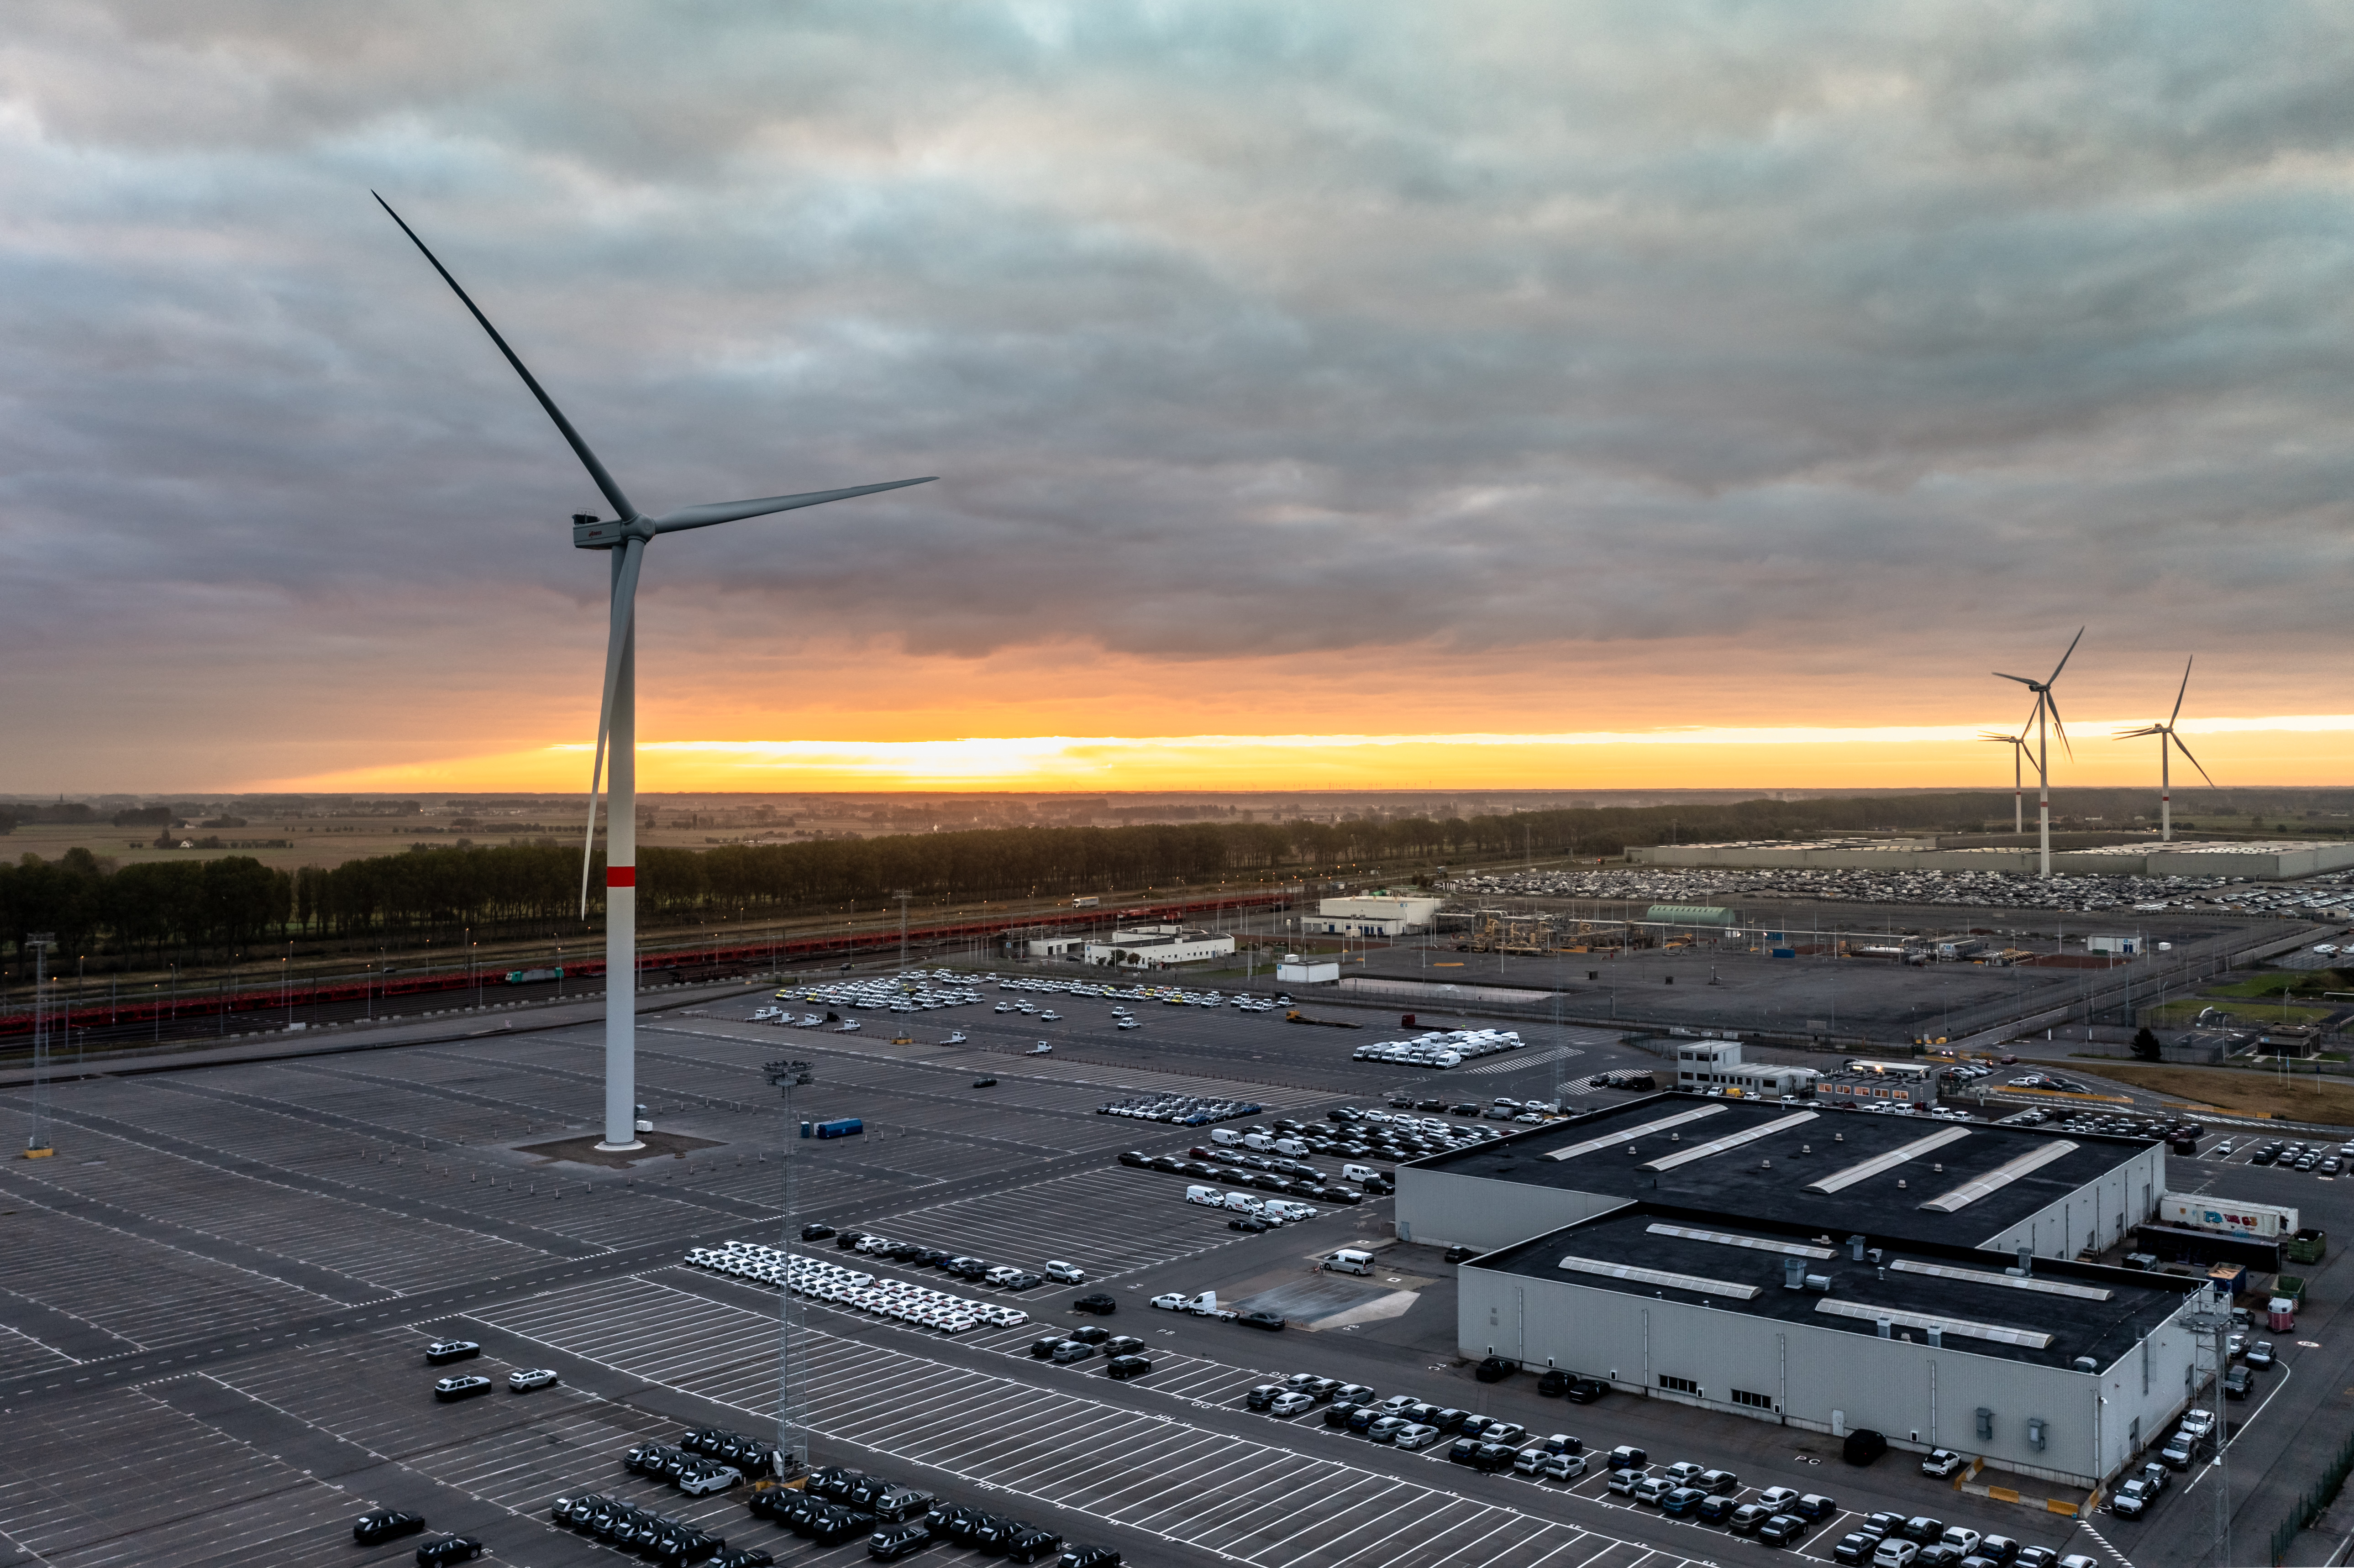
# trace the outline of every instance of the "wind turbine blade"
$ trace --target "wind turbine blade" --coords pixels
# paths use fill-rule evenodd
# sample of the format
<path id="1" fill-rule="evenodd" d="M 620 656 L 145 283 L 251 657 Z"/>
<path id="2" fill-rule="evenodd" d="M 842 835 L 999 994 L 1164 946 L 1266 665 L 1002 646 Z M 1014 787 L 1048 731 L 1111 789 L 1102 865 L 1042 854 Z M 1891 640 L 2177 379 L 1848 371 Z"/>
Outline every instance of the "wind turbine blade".
<path id="1" fill-rule="evenodd" d="M 2041 695 L 2047 706 L 2054 730 L 2062 740 L 2069 757 L 2073 761 L 2073 747 L 2069 741 L 2052 694 L 2047 689 Z"/>
<path id="2" fill-rule="evenodd" d="M 377 193 L 371 193 L 461 301 L 550 417 L 610 503 L 625 522 L 639 515 L 634 507 L 564 414 L 477 305 L 417 234 Z"/>
<path id="3" fill-rule="evenodd" d="M 1999 678 L 2008 679 L 2032 687 L 2037 684 L 2031 679 L 1998 672 L 1993 673 Z"/>
<path id="4" fill-rule="evenodd" d="M 2169 728 L 2179 715 L 2187 689 L 2187 684 L 2194 656 L 2186 660 L 2185 674 L 2178 693 L 2178 699 L 2173 711 L 2167 722 Z"/>
<path id="5" fill-rule="evenodd" d="M 2055 667 L 2050 679 L 2045 683 L 2047 686 L 2056 682 L 2077 645 L 2084 633 L 2085 628 L 2080 626 L 2080 630 L 2059 662 Z"/>
<path id="6" fill-rule="evenodd" d="M 2219 788 L 2181 739 L 2170 730 L 2167 732 L 2169 739 L 2205 778 L 2211 788 Z"/>
<path id="7" fill-rule="evenodd" d="M 602 768 L 612 716 L 620 666 L 633 619 L 634 597 L 645 545 L 645 540 L 632 535 L 625 544 L 614 576 L 607 660 L 583 863 L 581 898 L 582 917 L 587 916 L 598 794 L 602 779 Z"/>
<path id="8" fill-rule="evenodd" d="M 653 521 L 657 534 L 707 526 L 934 482 L 938 476 L 917 478 L 830 491 L 692 506 L 673 512 Z"/>
<path id="9" fill-rule="evenodd" d="M 2153 726 L 2114 733 L 2112 738 L 2120 739 L 2144 737 L 2152 735 L 2168 733 L 2165 726 Z"/>
<path id="10" fill-rule="evenodd" d="M 1993 743 L 1997 742 L 2015 745 L 2019 743 L 2019 737 L 2007 733 L 1987 731 L 1980 734 L 1978 737 L 1980 741 Z"/>

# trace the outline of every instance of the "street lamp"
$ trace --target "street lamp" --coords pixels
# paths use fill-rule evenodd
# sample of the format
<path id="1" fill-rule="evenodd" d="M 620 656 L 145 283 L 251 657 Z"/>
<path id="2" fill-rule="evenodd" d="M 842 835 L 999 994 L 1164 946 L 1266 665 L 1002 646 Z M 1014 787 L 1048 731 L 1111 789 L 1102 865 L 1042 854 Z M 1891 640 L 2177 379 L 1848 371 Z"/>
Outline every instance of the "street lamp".
<path id="1" fill-rule="evenodd" d="M 800 1384 L 791 1361 L 796 1340 L 802 1338 L 802 1301 L 792 1282 L 792 1256 L 798 1235 L 792 1180 L 796 1143 L 803 1131 L 796 1115 L 795 1089 L 813 1082 L 813 1074 L 808 1062 L 779 1059 L 765 1065 L 764 1075 L 769 1082 L 779 1086 L 784 1102 L 786 1131 L 780 1161 L 784 1284 L 780 1290 L 778 1348 L 778 1469 L 786 1478 L 807 1469 L 810 1457 L 807 1424 Z"/>
<path id="2" fill-rule="evenodd" d="M 33 1031 L 34 1054 L 34 1092 L 32 1121 L 24 1157 L 32 1160 L 53 1156 L 48 1100 L 49 1054 L 44 1001 L 46 955 L 57 946 L 54 933 L 36 933 L 24 936 L 19 946 L 32 949 L 36 961 Z"/>

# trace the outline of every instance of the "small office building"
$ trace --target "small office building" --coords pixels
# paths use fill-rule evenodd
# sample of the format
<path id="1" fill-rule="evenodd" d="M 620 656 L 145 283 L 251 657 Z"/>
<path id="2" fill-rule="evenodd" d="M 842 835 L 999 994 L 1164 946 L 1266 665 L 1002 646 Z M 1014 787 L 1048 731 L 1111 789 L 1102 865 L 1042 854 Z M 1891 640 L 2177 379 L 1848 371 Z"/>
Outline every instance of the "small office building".
<path id="1" fill-rule="evenodd" d="M 1678 1044 L 1675 1048 L 1676 1068 L 1675 1088 L 1685 1092 L 1751 1097 L 1800 1097 L 1811 1093 L 1822 1075 L 1815 1069 L 1786 1065 L 1745 1062 L 1742 1044 L 1733 1041 L 1706 1039 Z"/>
<path id="2" fill-rule="evenodd" d="M 1233 935 L 1171 924 L 1115 929 L 1109 938 L 1090 938 L 1084 943 L 1084 959 L 1089 964 L 1137 968 L 1163 968 L 1233 956 L 1237 947 Z"/>

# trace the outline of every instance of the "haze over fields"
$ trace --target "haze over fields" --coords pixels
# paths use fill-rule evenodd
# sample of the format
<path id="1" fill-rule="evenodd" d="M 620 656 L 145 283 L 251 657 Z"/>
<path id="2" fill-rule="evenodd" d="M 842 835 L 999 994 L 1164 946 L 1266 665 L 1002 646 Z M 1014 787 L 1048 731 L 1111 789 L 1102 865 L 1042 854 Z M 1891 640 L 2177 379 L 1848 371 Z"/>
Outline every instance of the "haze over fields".
<path id="1" fill-rule="evenodd" d="M 2029 707 L 1991 669 L 2039 675 L 2089 625 L 2061 695 L 2078 745 L 2055 783 L 2155 783 L 2151 747 L 2105 736 L 2162 716 L 2196 652 L 2182 734 L 2226 784 L 2342 784 L 2354 717 L 2337 656 L 2349 557 L 2354 16 L 2321 5 L 2213 12 L 2116 5 L 827 5 L 721 12 L 588 3 L 421 7 L 66 0 L 16 8 L 0 58 L 0 351 L 12 369 L 0 415 L 0 790 L 580 789 L 596 723 L 605 562 L 569 547 L 565 519 L 598 498 L 543 415 L 367 193 L 380 189 L 439 250 L 646 507 L 938 473 L 937 485 L 661 541 L 641 599 L 642 780 L 649 790 L 2009 787 L 2009 756 L 1972 738 Z"/>

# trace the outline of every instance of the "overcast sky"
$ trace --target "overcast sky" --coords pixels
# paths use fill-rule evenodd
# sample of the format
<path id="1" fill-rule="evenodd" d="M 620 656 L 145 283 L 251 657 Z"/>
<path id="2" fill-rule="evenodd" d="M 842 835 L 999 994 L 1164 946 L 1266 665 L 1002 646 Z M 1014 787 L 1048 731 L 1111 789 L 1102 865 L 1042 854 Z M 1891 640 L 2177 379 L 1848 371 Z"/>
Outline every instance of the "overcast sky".
<path id="1" fill-rule="evenodd" d="M 668 741 L 913 741 L 978 736 L 1579 733 L 1670 726 L 2006 725 L 2027 705 L 1990 669 L 2041 673 L 2083 623 L 2069 714 L 2157 717 L 2195 652 L 2190 713 L 2242 716 L 2343 712 L 2354 348 L 2354 15 L 2342 6 L 1216 4 L 381 5 L 17 2 L 0 46 L 0 694 L 8 789 L 190 789 L 430 764 L 487 787 L 497 758 L 593 736 L 606 569 L 565 527 L 599 497 L 504 363 L 367 194 L 380 190 L 440 253 L 645 509 L 928 473 L 937 485 L 658 541 L 645 577 L 642 734 Z"/>

